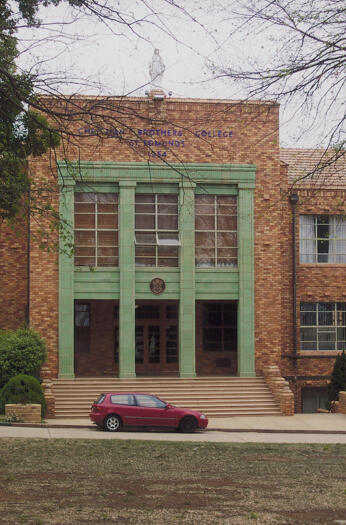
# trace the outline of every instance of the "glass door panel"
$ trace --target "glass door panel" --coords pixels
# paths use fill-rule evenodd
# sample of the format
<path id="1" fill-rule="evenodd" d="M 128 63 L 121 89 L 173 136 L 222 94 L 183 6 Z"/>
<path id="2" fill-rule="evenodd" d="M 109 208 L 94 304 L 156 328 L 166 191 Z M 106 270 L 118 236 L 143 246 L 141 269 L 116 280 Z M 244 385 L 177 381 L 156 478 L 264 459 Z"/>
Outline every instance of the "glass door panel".
<path id="1" fill-rule="evenodd" d="M 140 364 L 144 363 L 144 327 L 142 326 L 136 326 L 135 331 L 135 360 L 136 364 Z"/>
<path id="2" fill-rule="evenodd" d="M 149 353 L 149 363 L 160 363 L 160 326 L 149 326 L 148 329 L 147 342 Z"/>
<path id="3" fill-rule="evenodd" d="M 166 328 L 166 363 L 178 363 L 178 329 L 177 325 L 173 325 Z"/>

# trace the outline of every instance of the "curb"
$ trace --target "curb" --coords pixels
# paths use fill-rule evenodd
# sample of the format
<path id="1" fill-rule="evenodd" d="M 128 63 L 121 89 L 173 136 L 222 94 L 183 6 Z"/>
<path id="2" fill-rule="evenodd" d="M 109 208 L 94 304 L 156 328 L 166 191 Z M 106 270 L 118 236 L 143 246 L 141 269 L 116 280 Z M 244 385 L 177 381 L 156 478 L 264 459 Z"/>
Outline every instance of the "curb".
<path id="1" fill-rule="evenodd" d="M 331 434 L 346 434 L 346 430 L 304 430 L 302 429 L 296 430 L 288 429 L 290 430 L 276 429 L 247 429 L 241 428 L 237 429 L 217 428 L 209 428 L 205 431 L 218 432 L 249 433 L 261 433 L 284 434 Z M 83 425 L 73 424 L 69 425 L 63 424 L 46 424 L 42 423 L 38 424 L 28 423 L 13 423 L 9 425 L 1 425 L 6 426 L 36 428 L 51 428 L 80 429 L 99 430 L 95 425 Z"/>

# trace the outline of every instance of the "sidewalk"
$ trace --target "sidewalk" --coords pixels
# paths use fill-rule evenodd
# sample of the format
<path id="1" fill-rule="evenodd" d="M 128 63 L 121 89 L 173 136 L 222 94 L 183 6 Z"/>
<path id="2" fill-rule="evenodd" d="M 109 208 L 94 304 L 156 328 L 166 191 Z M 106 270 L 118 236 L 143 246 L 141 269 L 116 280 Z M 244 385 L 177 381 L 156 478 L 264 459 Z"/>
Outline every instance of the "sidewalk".
<path id="1" fill-rule="evenodd" d="M 147 430 L 127 428 L 115 433 L 101 431 L 87 419 L 51 419 L 42 424 L 38 425 L 19 423 L 8 426 L 0 426 L 0 438 L 84 439 L 93 440 L 97 439 L 110 440 L 137 440 L 195 442 L 244 443 L 277 443 L 338 444 L 346 445 L 346 415 L 338 414 L 300 414 L 290 417 L 281 416 L 271 417 L 250 417 L 214 418 L 210 419 L 208 429 L 190 434 L 184 434 L 170 430 L 155 429 Z"/>
<path id="2" fill-rule="evenodd" d="M 253 417 L 249 416 L 221 418 L 210 418 L 207 431 L 249 432 L 289 433 L 326 433 L 331 434 L 335 433 L 346 434 L 346 415 L 325 413 L 321 414 L 297 414 L 293 416 L 271 416 Z M 64 419 L 47 419 L 44 426 L 48 428 L 96 428 L 88 419 Z"/>

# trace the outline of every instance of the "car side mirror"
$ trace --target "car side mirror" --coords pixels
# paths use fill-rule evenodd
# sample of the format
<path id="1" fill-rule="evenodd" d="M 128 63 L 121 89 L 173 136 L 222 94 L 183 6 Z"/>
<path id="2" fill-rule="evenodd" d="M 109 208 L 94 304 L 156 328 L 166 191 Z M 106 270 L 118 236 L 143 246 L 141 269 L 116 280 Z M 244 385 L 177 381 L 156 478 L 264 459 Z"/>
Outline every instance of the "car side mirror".
<path id="1" fill-rule="evenodd" d="M 165 409 L 170 409 L 174 407 L 170 404 L 167 404 L 165 407 Z"/>

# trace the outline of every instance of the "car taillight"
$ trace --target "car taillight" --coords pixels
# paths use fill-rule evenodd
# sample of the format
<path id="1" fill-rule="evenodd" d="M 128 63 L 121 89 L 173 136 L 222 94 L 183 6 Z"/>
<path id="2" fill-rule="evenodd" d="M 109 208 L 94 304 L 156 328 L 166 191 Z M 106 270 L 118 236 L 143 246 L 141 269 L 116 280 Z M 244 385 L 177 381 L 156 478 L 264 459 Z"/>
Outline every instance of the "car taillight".
<path id="1" fill-rule="evenodd" d="M 101 410 L 99 409 L 102 408 L 98 405 L 92 405 L 92 410 L 93 412 L 97 412 Z"/>

